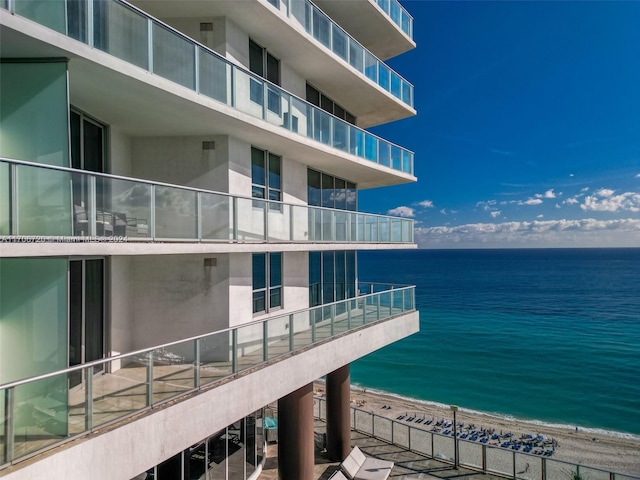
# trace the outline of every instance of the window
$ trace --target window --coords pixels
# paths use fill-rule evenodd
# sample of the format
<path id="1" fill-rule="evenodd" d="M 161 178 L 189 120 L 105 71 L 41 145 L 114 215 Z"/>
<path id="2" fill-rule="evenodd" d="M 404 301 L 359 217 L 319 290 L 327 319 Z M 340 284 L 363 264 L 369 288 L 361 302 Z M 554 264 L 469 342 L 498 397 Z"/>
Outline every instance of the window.
<path id="1" fill-rule="evenodd" d="M 252 147 L 251 162 L 252 160 L 252 197 L 277 201 L 282 201 L 281 170 L 281 157 L 270 152 Z M 277 204 L 272 207 L 278 208 Z"/>
<path id="2" fill-rule="evenodd" d="M 280 85 L 280 61 L 272 55 L 264 48 L 252 40 L 249 40 L 249 63 L 250 71 L 276 85 Z M 280 93 L 277 89 L 267 86 L 267 107 L 270 111 L 280 115 L 281 111 Z M 255 79 L 251 79 L 250 90 L 250 100 L 263 105 L 263 84 Z"/>
<path id="3" fill-rule="evenodd" d="M 311 307 L 355 297 L 356 290 L 355 286 L 356 280 L 356 257 L 354 251 L 327 251 L 323 252 L 309 252 L 309 301 Z"/>
<path id="4" fill-rule="evenodd" d="M 253 254 L 252 263 L 253 291 L 253 313 L 266 313 L 274 309 L 282 307 L 282 252 L 268 253 L 259 253 Z"/>
<path id="5" fill-rule="evenodd" d="M 320 206 L 339 209 L 343 210 L 356 211 L 357 203 L 357 194 L 356 185 L 343 179 L 319 172 L 312 169 L 308 169 L 308 197 L 307 201 L 309 206 Z"/>
<path id="6" fill-rule="evenodd" d="M 310 103 L 335 116 L 353 125 L 356 125 L 356 117 L 341 106 L 312 86 L 307 83 L 306 88 L 306 100 Z"/>

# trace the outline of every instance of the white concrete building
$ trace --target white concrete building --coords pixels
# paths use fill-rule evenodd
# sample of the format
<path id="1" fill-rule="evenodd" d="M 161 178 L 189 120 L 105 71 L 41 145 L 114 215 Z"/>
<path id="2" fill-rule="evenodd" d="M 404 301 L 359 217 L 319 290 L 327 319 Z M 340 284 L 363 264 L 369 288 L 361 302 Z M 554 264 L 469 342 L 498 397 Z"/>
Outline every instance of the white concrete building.
<path id="1" fill-rule="evenodd" d="M 356 198 L 360 189 L 413 182 L 413 153 L 364 129 L 414 115 L 412 85 L 383 62 L 414 47 L 412 18 L 396 0 L 132 0 L 0 0 L 0 476 L 9 479 L 257 479 L 264 461 L 264 445 L 275 424 L 266 406 L 277 401 L 280 476 L 288 480 L 309 480 L 313 463 L 313 381 L 326 376 L 328 403 L 327 446 L 332 457 L 343 458 L 349 448 L 349 362 L 418 331 L 413 288 L 365 283 L 357 275 L 357 250 L 414 248 L 412 220 L 359 213 Z"/>

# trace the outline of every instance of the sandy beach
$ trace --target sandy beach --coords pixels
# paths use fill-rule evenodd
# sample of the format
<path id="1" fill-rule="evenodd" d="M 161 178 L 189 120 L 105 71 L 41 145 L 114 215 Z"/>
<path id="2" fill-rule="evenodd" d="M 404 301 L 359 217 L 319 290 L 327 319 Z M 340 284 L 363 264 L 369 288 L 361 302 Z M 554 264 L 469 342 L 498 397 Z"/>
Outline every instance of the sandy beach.
<path id="1" fill-rule="evenodd" d="M 556 448 L 552 458 L 583 465 L 631 475 L 640 476 L 640 440 L 636 438 L 626 438 L 604 434 L 578 428 L 559 428 L 466 411 L 462 405 L 457 414 L 458 423 L 472 424 L 485 429 L 493 429 L 497 432 L 511 432 L 516 439 L 528 434 L 542 435 L 555 440 Z M 351 395 L 352 404 L 360 408 L 395 420 L 399 416 L 408 414 L 417 418 L 452 420 L 452 413 L 449 408 L 418 401 L 412 401 L 394 396 L 375 393 L 352 386 Z M 315 390 L 320 394 L 324 392 L 324 384 L 318 383 Z M 431 430 L 431 426 L 422 425 L 425 430 Z"/>

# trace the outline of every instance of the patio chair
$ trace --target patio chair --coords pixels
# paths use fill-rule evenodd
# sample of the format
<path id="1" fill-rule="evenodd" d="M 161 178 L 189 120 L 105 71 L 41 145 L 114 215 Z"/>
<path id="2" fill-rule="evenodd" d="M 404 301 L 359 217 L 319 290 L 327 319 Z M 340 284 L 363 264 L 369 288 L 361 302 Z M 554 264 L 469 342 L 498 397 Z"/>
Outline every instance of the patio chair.
<path id="1" fill-rule="evenodd" d="M 339 470 L 337 470 L 330 476 L 328 480 L 348 480 L 346 476 Z"/>
<path id="2" fill-rule="evenodd" d="M 389 476 L 394 465 L 394 462 L 374 458 L 365 456 L 359 448 L 355 446 L 347 457 L 341 464 L 341 468 L 344 474 L 351 480 L 386 480 Z"/>

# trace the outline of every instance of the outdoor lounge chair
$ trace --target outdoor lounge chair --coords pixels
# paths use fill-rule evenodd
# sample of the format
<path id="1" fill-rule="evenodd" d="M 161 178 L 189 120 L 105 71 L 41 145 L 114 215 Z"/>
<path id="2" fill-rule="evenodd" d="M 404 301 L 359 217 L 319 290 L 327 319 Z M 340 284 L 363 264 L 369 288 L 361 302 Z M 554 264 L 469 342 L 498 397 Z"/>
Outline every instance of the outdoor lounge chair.
<path id="1" fill-rule="evenodd" d="M 394 465 L 394 462 L 377 459 L 365 456 L 356 445 L 341 465 L 342 470 L 349 480 L 386 480 L 389 476 Z"/>
<path id="2" fill-rule="evenodd" d="M 348 480 L 346 476 L 339 470 L 337 470 L 330 476 L 328 480 Z"/>

